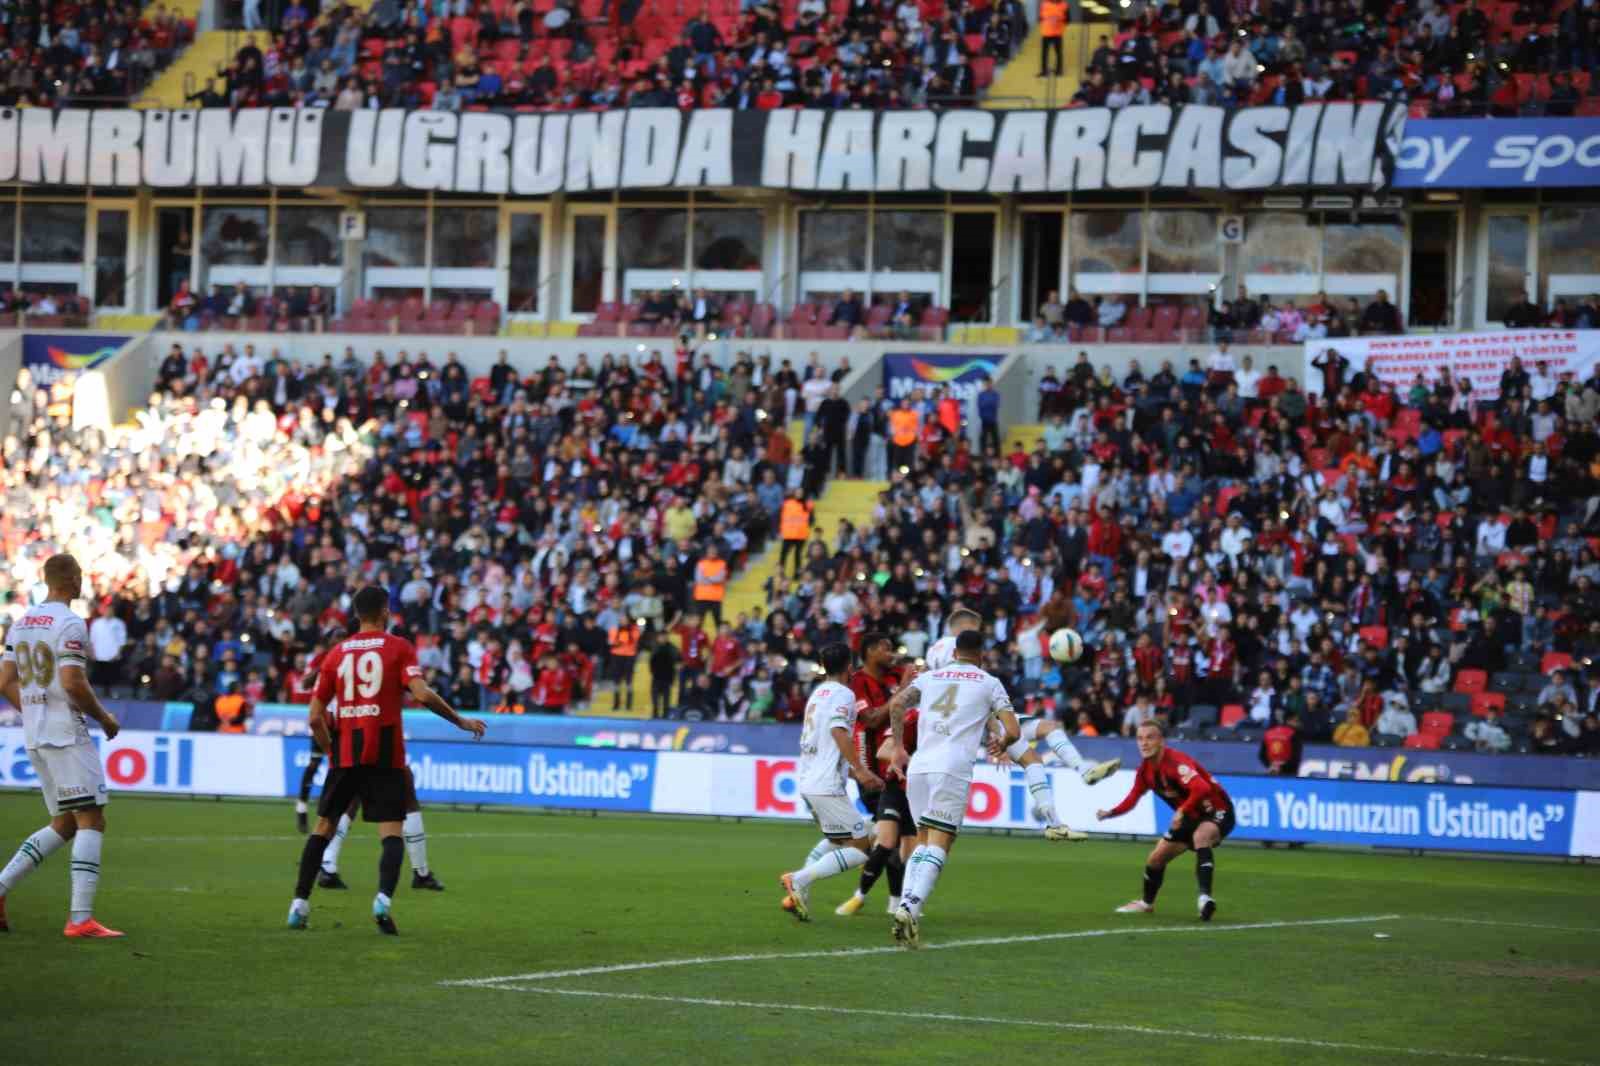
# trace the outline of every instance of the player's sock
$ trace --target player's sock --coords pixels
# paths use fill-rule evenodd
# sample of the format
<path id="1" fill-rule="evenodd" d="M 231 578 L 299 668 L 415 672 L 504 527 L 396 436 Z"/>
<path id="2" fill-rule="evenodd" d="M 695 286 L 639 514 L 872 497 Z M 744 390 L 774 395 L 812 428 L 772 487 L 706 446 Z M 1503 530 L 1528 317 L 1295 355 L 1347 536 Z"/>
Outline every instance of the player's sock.
<path id="1" fill-rule="evenodd" d="M 1030 798 L 1031 810 L 1049 816 L 1043 819 L 1049 826 L 1059 822 L 1052 788 L 1047 771 L 1041 763 L 1034 762 L 1024 767 L 1025 779 Z"/>
<path id="2" fill-rule="evenodd" d="M 1086 767 L 1085 761 L 1072 743 L 1065 728 L 1057 728 L 1050 732 L 1045 739 L 1046 744 L 1067 767 L 1081 773 Z"/>
<path id="3" fill-rule="evenodd" d="M 878 844 L 873 847 L 862 869 L 857 894 L 863 898 L 870 893 L 871 889 L 885 869 L 891 856 L 895 854 L 897 849 Z"/>
<path id="4" fill-rule="evenodd" d="M 912 864 L 908 869 L 902 898 L 904 906 L 908 908 L 914 916 L 920 918 L 926 902 L 931 895 L 941 871 L 947 854 L 945 849 L 932 845 L 922 845 L 913 855 Z"/>
<path id="5" fill-rule="evenodd" d="M 406 813 L 403 823 L 404 844 L 411 865 L 416 874 L 425 877 L 430 874 L 427 859 L 426 838 L 421 811 Z"/>
<path id="6" fill-rule="evenodd" d="M 400 837 L 385 837 L 382 841 L 379 865 L 379 895 L 386 898 L 393 896 L 398 883 L 404 846 Z"/>
<path id="7" fill-rule="evenodd" d="M 66 841 L 48 824 L 24 840 L 16 853 L 0 872 L 0 898 L 2 898 L 43 863 L 44 859 L 61 847 Z"/>
<path id="8" fill-rule="evenodd" d="M 1213 848 L 1197 848 L 1195 853 L 1197 861 L 1196 870 L 1196 876 L 1200 894 L 1208 897 L 1212 894 L 1214 871 L 1214 859 Z"/>
<path id="9" fill-rule="evenodd" d="M 331 874 L 338 873 L 339 855 L 352 823 L 348 813 L 340 817 L 334 836 L 326 843 L 326 851 L 321 861 L 322 870 Z"/>
<path id="10" fill-rule="evenodd" d="M 866 853 L 857 848 L 848 846 L 833 849 L 826 853 L 819 859 L 794 874 L 794 879 L 797 885 L 803 888 L 815 882 L 841 873 L 864 864 L 868 858 Z"/>
<path id="11" fill-rule="evenodd" d="M 1153 904 L 1164 880 L 1164 867 L 1159 868 L 1147 866 L 1144 872 L 1142 899 L 1147 904 Z"/>
<path id="12" fill-rule="evenodd" d="M 890 896 L 896 898 L 900 897 L 903 889 L 906 867 L 897 847 L 892 853 L 886 865 L 886 869 Z"/>
<path id="13" fill-rule="evenodd" d="M 824 837 L 811 849 L 801 867 L 810 866 L 823 856 L 837 847 L 830 839 Z"/>
<path id="14" fill-rule="evenodd" d="M 100 875 L 100 864 L 103 841 L 103 831 L 80 828 L 74 836 L 71 857 L 71 919 L 75 924 L 92 918 L 94 901 Z"/>
<path id="15" fill-rule="evenodd" d="M 314 834 L 307 836 L 302 853 L 294 898 L 302 900 L 308 899 L 316 880 L 317 874 L 324 862 L 324 853 L 330 846 L 330 838 Z"/>

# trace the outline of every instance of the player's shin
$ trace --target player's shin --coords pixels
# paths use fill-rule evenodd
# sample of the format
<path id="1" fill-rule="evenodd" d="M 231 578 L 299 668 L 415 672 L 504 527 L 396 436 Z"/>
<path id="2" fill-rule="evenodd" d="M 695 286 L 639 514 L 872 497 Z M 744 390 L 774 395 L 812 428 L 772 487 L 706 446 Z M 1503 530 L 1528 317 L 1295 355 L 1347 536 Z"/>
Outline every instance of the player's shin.
<path id="1" fill-rule="evenodd" d="M 1214 871 L 1214 856 L 1213 849 L 1209 847 L 1196 848 L 1196 877 L 1200 894 L 1207 897 L 1212 894 Z"/>
<path id="2" fill-rule="evenodd" d="M 1067 730 L 1063 728 L 1056 728 L 1049 732 L 1044 741 L 1064 765 L 1077 772 L 1081 772 L 1086 768 L 1087 764 L 1070 740 Z"/>
<path id="3" fill-rule="evenodd" d="M 425 878 L 430 872 L 427 859 L 426 837 L 421 811 L 406 813 L 403 823 L 404 844 L 411 865 L 416 874 Z"/>
<path id="4" fill-rule="evenodd" d="M 801 888 L 806 887 L 815 882 L 866 864 L 868 857 L 866 853 L 856 846 L 843 846 L 827 852 L 819 859 L 794 874 L 794 880 Z"/>
<path id="5" fill-rule="evenodd" d="M 1041 763 L 1033 762 L 1024 767 L 1024 775 L 1030 801 L 1030 808 L 1036 818 L 1048 825 L 1056 825 L 1059 820 L 1052 788 L 1047 771 Z"/>
<path id="6" fill-rule="evenodd" d="M 947 856 L 946 849 L 936 845 L 928 844 L 919 847 L 913 855 L 911 864 L 908 868 L 902 901 L 915 917 L 920 918 L 927 899 L 931 896 Z"/>
<path id="7" fill-rule="evenodd" d="M 1159 867 L 1147 865 L 1144 871 L 1142 890 L 1143 901 L 1147 904 L 1153 904 L 1164 880 L 1164 867 Z"/>
<path id="8" fill-rule="evenodd" d="M 897 849 L 891 855 L 886 865 L 886 870 L 890 897 L 897 899 L 902 895 L 906 870 L 905 864 Z"/>
<path id="9" fill-rule="evenodd" d="M 324 861 L 324 854 L 330 845 L 330 838 L 311 833 L 306 839 L 302 853 L 294 898 L 298 900 L 308 900 L 315 882 L 317 874 Z"/>
<path id="10" fill-rule="evenodd" d="M 43 863 L 44 859 L 61 847 L 66 840 L 48 824 L 25 839 L 13 857 L 0 872 L 0 897 L 1 899 Z"/>
<path id="11" fill-rule="evenodd" d="M 389 836 L 382 839 L 379 866 L 379 898 L 386 906 L 395 893 L 398 883 L 404 846 L 399 836 Z"/>
<path id="12" fill-rule="evenodd" d="M 91 918 L 100 875 L 100 864 L 103 841 L 103 830 L 80 828 L 74 836 L 71 857 L 71 919 L 73 923 L 81 923 Z"/>
<path id="13" fill-rule="evenodd" d="M 858 885 L 858 894 L 863 897 L 869 894 L 873 886 L 886 868 L 890 857 L 895 854 L 896 848 L 875 844 L 863 866 Z"/>
<path id="14" fill-rule="evenodd" d="M 825 837 L 820 839 L 808 854 L 802 866 L 806 867 L 815 863 L 823 856 L 837 847 L 832 840 Z"/>
<path id="15" fill-rule="evenodd" d="M 333 874 L 338 873 L 339 857 L 342 846 L 349 832 L 352 823 L 349 814 L 342 814 L 339 820 L 333 837 L 325 842 L 326 851 L 321 861 L 321 869 L 328 873 Z"/>

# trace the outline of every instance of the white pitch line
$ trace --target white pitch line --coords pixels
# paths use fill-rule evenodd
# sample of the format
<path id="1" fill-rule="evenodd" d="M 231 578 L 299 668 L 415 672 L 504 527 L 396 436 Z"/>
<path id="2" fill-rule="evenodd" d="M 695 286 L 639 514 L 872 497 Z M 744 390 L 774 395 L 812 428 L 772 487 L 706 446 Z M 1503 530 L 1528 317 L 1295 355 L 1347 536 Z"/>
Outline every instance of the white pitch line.
<path id="1" fill-rule="evenodd" d="M 259 835 L 185 835 L 173 836 L 151 835 L 118 837 L 119 842 L 138 843 L 188 844 L 275 843 L 290 842 L 304 842 L 305 835 L 278 834 Z M 560 831 L 556 832 L 515 831 L 511 832 L 429 832 L 429 839 L 573 839 L 594 840 L 594 834 Z M 623 838 L 646 839 L 645 835 L 607 835 L 606 840 Z"/>
<path id="2" fill-rule="evenodd" d="M 1368 1056 L 1393 1055 L 1537 1066 L 1570 1066 L 1568 1060 L 1413 1047 L 1376 1045 L 1298 1037 L 1176 1029 L 1128 1024 L 1073 1022 L 1007 1017 L 736 1000 L 569 989 L 551 987 L 497 984 L 493 988 L 524 993 L 767 1011 L 793 1011 L 842 1016 L 848 1015 L 1020 1027 L 1271 1045 L 1360 1053 Z"/>
<path id="3" fill-rule="evenodd" d="M 1549 924 L 1508 921 L 1475 919 L 1428 915 L 1407 915 L 1405 920 L 1415 920 L 1498 927 L 1533 929 L 1582 933 L 1600 935 L 1600 928 L 1586 927 L 1577 927 Z"/>
<path id="4" fill-rule="evenodd" d="M 649 961 L 440 982 L 444 986 L 467 987 L 490 987 L 510 982 L 528 982 L 737 962 L 789 960 L 816 958 L 842 958 L 901 953 L 905 950 L 897 946 L 766 953 L 752 953 Z M 1372 923 L 1397 920 L 1399 914 L 1370 916 L 1231 924 L 1142 927 L 1131 925 L 1091 930 L 966 939 L 924 945 L 924 950 L 944 950 L 973 947 L 1045 942 L 1122 935 L 1196 934 Z"/>

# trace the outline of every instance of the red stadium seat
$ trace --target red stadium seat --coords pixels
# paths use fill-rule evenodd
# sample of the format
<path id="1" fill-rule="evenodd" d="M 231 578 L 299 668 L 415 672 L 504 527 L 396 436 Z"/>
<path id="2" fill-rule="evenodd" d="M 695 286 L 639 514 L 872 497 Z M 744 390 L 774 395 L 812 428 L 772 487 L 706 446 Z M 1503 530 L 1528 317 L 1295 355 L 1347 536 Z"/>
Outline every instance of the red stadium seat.
<path id="1" fill-rule="evenodd" d="M 1505 694 L 1498 692 L 1483 691 L 1472 694 L 1471 712 L 1474 716 L 1485 717 L 1490 709 L 1504 710 L 1506 702 Z"/>
<path id="2" fill-rule="evenodd" d="M 1388 646 L 1389 632 L 1386 626 L 1379 625 L 1363 626 L 1358 630 L 1360 638 L 1368 644 L 1381 650 Z"/>
<path id="3" fill-rule="evenodd" d="M 1552 651 L 1545 654 L 1541 660 L 1540 668 L 1541 672 L 1547 675 L 1553 671 L 1570 669 L 1573 664 L 1573 658 L 1569 653 Z"/>
<path id="4" fill-rule="evenodd" d="M 1480 669 L 1467 668 L 1458 672 L 1454 685 L 1454 691 L 1469 694 L 1483 693 L 1487 687 L 1488 678 L 1486 672 Z"/>
<path id="5" fill-rule="evenodd" d="M 1406 737 L 1403 743 L 1403 748 L 1415 750 L 1437 750 L 1440 745 L 1440 736 L 1432 733 L 1419 732 Z"/>
<path id="6" fill-rule="evenodd" d="M 1244 706 L 1236 704 L 1231 704 L 1220 707 L 1219 724 L 1224 728 L 1232 728 L 1246 719 L 1247 713 Z"/>
<path id="7" fill-rule="evenodd" d="M 1454 730 L 1454 717 L 1451 713 L 1444 711 L 1431 711 L 1423 714 L 1420 724 L 1420 731 L 1438 736 L 1447 736 Z"/>

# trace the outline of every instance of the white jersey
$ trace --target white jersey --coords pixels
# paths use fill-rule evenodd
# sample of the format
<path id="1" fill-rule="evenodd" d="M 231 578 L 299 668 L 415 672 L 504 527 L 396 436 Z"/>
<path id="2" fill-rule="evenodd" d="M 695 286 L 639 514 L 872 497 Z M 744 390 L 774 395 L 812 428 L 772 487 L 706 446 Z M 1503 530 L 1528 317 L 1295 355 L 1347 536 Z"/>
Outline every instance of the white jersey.
<path id="1" fill-rule="evenodd" d="M 953 664 L 956 645 L 956 637 L 949 635 L 942 637 L 931 646 L 924 657 L 925 669 L 929 671 L 943 669 Z"/>
<path id="2" fill-rule="evenodd" d="M 52 601 L 29 608 L 8 632 L 0 663 L 15 662 L 21 693 L 26 747 L 62 747 L 91 741 L 84 716 L 73 709 L 60 682 L 61 666 L 87 667 L 88 635 L 86 624 L 66 604 Z"/>
<path id="3" fill-rule="evenodd" d="M 832 735 L 832 730 L 842 728 L 848 733 L 852 730 L 856 715 L 856 696 L 850 688 L 837 682 L 825 681 L 817 686 L 808 700 L 805 710 L 797 775 L 799 791 L 804 795 L 840 795 L 846 792 L 846 760 Z"/>
<path id="4" fill-rule="evenodd" d="M 1011 710 L 1011 702 L 1001 682 L 980 667 L 958 663 L 919 675 L 914 682 L 918 695 L 917 749 L 908 766 L 908 773 L 938 773 L 969 779 L 985 739 L 988 724 L 997 713 Z"/>

